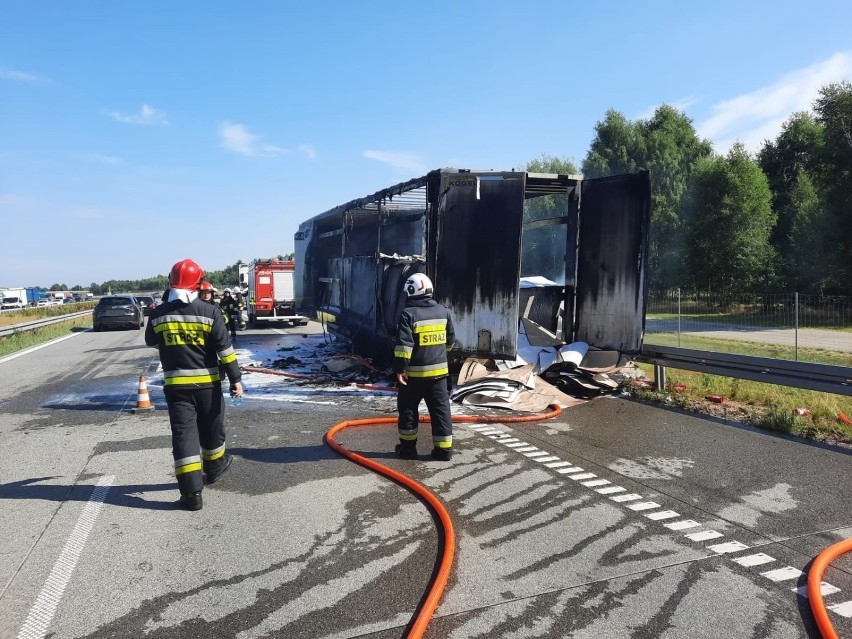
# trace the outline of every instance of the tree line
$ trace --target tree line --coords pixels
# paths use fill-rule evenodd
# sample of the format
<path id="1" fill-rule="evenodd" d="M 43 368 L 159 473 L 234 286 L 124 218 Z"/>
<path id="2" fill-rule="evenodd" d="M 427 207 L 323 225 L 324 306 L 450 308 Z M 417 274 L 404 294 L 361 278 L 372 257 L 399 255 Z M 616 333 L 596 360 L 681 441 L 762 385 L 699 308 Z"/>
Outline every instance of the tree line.
<path id="1" fill-rule="evenodd" d="M 616 110 L 608 110 L 604 119 L 596 124 L 594 138 L 579 170 L 571 160 L 543 155 L 527 164 L 526 170 L 575 174 L 591 178 L 649 169 L 651 178 L 652 218 L 648 265 L 649 288 L 658 291 L 680 289 L 718 294 L 797 292 L 821 295 L 852 295 L 852 83 L 846 81 L 822 86 L 810 112 L 792 113 L 774 140 L 767 140 L 753 157 L 737 142 L 726 155 L 716 154 L 708 140 L 699 138 L 689 118 L 670 105 L 661 105 L 648 120 L 631 121 Z M 548 196 L 549 200 L 528 206 L 527 219 L 538 219 L 558 211 L 563 204 L 558 197 Z M 535 245 L 525 245 L 524 264 L 535 265 Z"/>

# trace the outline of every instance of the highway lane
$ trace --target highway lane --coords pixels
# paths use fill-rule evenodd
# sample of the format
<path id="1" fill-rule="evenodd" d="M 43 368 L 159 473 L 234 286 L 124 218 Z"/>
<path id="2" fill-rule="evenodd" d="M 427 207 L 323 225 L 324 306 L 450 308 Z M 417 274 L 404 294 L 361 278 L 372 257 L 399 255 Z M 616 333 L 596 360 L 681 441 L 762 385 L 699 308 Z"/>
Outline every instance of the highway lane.
<path id="1" fill-rule="evenodd" d="M 7 459 L 0 466 L 0 535 L 9 542 L 0 551 L 0 636 L 105 637 L 400 637 L 429 580 L 438 544 L 432 517 L 410 493 L 331 453 L 321 436 L 335 422 L 354 417 L 394 415 L 394 397 L 247 373 L 248 400 L 240 407 L 228 407 L 228 444 L 237 461 L 226 477 L 205 491 L 205 508 L 197 514 L 178 510 L 170 457 L 168 423 L 153 351 L 143 346 L 140 332 L 79 333 L 78 336 L 0 364 L 0 430 Z M 820 549 L 852 533 L 849 509 L 852 457 L 845 451 L 611 397 L 581 405 L 548 422 L 524 425 L 456 426 L 457 455 L 451 463 L 397 460 L 390 452 L 396 437 L 391 427 L 367 427 L 341 433 L 340 442 L 420 480 L 445 502 L 457 527 L 458 554 L 449 586 L 428 637 L 814 637 L 805 599 L 792 590 L 803 583 L 800 572 Z M 239 358 L 324 356 L 334 347 L 297 329 L 265 329 L 238 338 Z M 829 605 L 852 600 L 852 561 L 844 558 L 826 573 Z M 147 373 L 156 412 L 133 416 L 138 374 Z M 852 633 L 850 617 L 829 613 L 842 635 Z"/>

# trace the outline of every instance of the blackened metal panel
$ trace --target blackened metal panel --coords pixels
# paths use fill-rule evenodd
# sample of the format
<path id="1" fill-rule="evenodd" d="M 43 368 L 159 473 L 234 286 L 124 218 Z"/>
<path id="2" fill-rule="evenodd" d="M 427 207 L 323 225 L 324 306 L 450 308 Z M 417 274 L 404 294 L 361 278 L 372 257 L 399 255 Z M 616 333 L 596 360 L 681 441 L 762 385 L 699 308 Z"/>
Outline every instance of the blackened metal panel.
<path id="1" fill-rule="evenodd" d="M 518 325 L 518 301 L 521 241 L 525 179 L 525 173 L 474 173 L 461 172 L 442 174 L 438 206 L 430 212 L 427 254 L 428 274 L 434 281 L 436 299 L 452 310 L 456 334 L 456 354 L 475 353 L 479 356 L 502 359 L 516 357 Z"/>
<path id="2" fill-rule="evenodd" d="M 641 350 L 644 332 L 647 257 L 650 219 L 650 180 L 647 170 L 638 173 L 585 180 L 582 184 L 579 229 L 575 339 L 599 348 L 633 354 Z"/>

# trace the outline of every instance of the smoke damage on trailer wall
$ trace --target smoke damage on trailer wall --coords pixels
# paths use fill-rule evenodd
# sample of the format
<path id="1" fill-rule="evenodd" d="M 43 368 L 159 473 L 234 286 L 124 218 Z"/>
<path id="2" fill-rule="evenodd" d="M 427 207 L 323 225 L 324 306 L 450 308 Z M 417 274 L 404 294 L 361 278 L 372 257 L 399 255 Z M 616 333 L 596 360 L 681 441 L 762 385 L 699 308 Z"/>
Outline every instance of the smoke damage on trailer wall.
<path id="1" fill-rule="evenodd" d="M 296 309 L 323 321 L 329 330 L 351 341 L 355 352 L 385 365 L 390 361 L 396 321 L 405 302 L 401 284 L 412 272 L 426 272 L 435 282 L 435 297 L 452 310 L 457 332 L 456 355 L 508 359 L 516 356 L 519 318 L 535 316 L 544 327 L 555 329 L 561 312 L 563 340 L 583 339 L 593 346 L 632 354 L 641 349 L 644 326 L 645 273 L 650 215 L 650 185 L 647 171 L 585 181 L 579 176 L 438 168 L 426 175 L 333 208 L 302 223 L 296 235 Z M 521 290 L 521 276 L 539 276 L 545 285 Z"/>

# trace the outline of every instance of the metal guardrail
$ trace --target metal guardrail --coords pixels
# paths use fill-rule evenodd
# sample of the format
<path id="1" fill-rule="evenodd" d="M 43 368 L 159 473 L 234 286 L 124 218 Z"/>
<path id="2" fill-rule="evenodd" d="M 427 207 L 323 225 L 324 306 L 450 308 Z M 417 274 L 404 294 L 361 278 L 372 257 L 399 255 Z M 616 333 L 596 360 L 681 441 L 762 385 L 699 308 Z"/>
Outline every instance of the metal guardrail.
<path id="1" fill-rule="evenodd" d="M 837 394 L 852 396 L 852 368 L 848 367 L 776 359 L 742 355 L 695 350 L 646 344 L 635 360 L 660 366 L 693 371 Z"/>
<path id="2" fill-rule="evenodd" d="M 11 335 L 20 332 L 22 332 L 65 321 L 78 317 L 91 315 L 92 310 L 86 310 L 53 317 L 47 318 L 0 327 L 0 337 Z"/>

